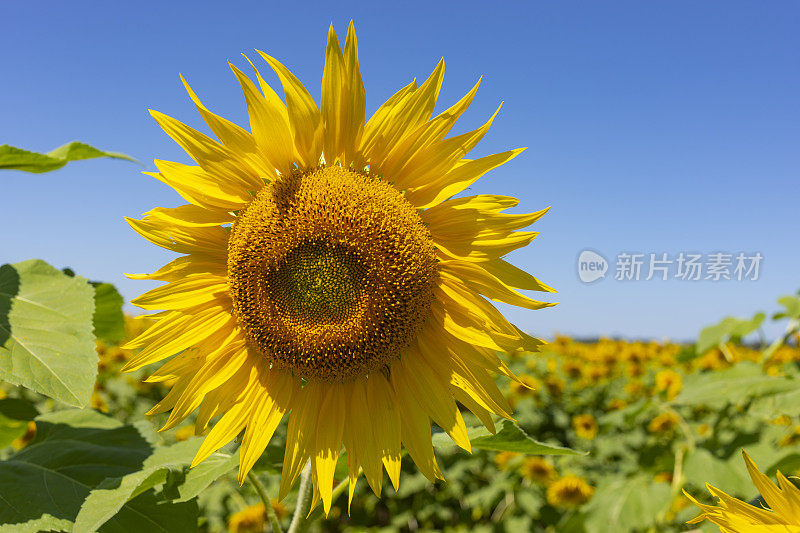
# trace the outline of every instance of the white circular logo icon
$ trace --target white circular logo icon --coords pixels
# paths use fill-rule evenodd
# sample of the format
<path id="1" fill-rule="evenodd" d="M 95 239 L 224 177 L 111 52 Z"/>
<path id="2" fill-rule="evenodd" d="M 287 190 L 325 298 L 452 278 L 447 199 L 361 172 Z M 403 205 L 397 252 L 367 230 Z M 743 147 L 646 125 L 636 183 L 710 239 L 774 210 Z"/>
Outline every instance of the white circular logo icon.
<path id="1" fill-rule="evenodd" d="M 608 267 L 608 262 L 602 255 L 590 250 L 584 250 L 579 254 L 577 267 L 580 280 L 585 283 L 590 283 L 605 277 Z"/>

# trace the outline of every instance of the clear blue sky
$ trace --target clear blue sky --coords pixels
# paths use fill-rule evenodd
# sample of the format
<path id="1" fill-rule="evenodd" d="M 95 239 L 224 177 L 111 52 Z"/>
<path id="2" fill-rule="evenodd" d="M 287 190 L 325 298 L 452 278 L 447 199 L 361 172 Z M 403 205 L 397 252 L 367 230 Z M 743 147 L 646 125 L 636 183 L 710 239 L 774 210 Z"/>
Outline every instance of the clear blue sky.
<path id="1" fill-rule="evenodd" d="M 542 311 L 510 310 L 511 317 L 524 329 L 546 336 L 556 332 L 686 339 L 725 314 L 742 315 L 774 308 L 774 298 L 800 288 L 798 232 L 800 149 L 800 3 L 783 1 L 451 2 L 392 2 L 251 2 L 5 2 L 0 20 L 0 47 L 3 66 L 0 87 L 0 142 L 43 152 L 73 139 L 133 155 L 151 171 L 153 158 L 187 161 L 182 152 L 157 126 L 146 110 L 154 108 L 201 128 L 203 124 L 177 78 L 181 72 L 212 111 L 248 125 L 241 92 L 226 62 L 244 66 L 240 53 L 259 48 L 284 61 L 318 98 L 328 24 L 333 22 L 342 39 L 351 17 L 356 23 L 369 112 L 413 77 L 425 78 L 442 55 L 448 65 L 439 109 L 449 106 L 484 75 L 476 101 L 463 118 L 459 132 L 480 125 L 503 99 L 504 108 L 475 155 L 528 146 L 524 155 L 482 179 L 472 190 L 515 195 L 525 211 L 552 205 L 552 210 L 537 226 L 541 237 L 511 259 L 558 289 L 558 307 Z M 125 279 L 122 272 L 151 272 L 171 257 L 136 235 L 122 219 L 156 207 L 184 204 L 172 191 L 127 162 L 98 160 L 75 163 L 51 174 L 2 173 L 0 263 L 40 257 L 59 267 L 69 266 L 86 277 L 115 282 L 128 300 L 150 286 Z M 587 286 L 576 277 L 576 257 L 586 247 L 600 252 L 612 262 L 619 252 L 760 252 L 764 257 L 760 279 L 754 282 L 614 281 L 612 270 L 606 279 Z"/>

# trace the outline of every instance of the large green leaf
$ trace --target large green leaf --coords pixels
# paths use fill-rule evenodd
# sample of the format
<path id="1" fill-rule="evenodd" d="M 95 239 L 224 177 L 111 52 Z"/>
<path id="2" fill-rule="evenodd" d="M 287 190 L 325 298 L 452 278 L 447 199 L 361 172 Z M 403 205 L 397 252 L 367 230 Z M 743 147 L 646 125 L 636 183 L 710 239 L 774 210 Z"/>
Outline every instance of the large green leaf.
<path id="1" fill-rule="evenodd" d="M 800 386 L 794 390 L 784 392 L 755 399 L 752 403 L 749 409 L 750 414 L 767 420 L 771 420 L 779 416 L 784 415 L 792 417 L 800 415 Z"/>
<path id="2" fill-rule="evenodd" d="M 19 170 L 36 173 L 48 172 L 62 167 L 71 161 L 82 160 L 103 157 L 126 160 L 139 163 L 134 159 L 126 154 L 103 151 L 86 144 L 77 141 L 73 141 L 44 154 L 25 150 L 7 145 L 0 145 L 0 169 L 6 169 Z"/>
<path id="3" fill-rule="evenodd" d="M 700 333 L 696 346 L 696 353 L 702 354 L 724 342 L 731 340 L 738 342 L 744 337 L 753 332 L 759 327 L 765 318 L 765 313 L 758 313 L 751 319 L 743 319 L 732 317 L 727 317 L 718 323 L 714 325 L 704 328 Z"/>
<path id="4" fill-rule="evenodd" d="M 94 531 L 113 517 L 131 500 L 143 493 L 174 478 L 180 480 L 174 488 L 176 492 L 175 503 L 189 501 L 220 476 L 234 468 L 238 461 L 238 454 L 234 455 L 217 453 L 193 469 L 187 469 L 202 442 L 203 438 L 194 438 L 174 445 L 155 447 L 152 454 L 144 460 L 140 469 L 124 476 L 106 479 L 90 492 L 80 509 L 75 521 L 75 531 Z"/>
<path id="5" fill-rule="evenodd" d="M 779 376 L 772 376 L 764 374 L 760 366 L 754 363 L 744 361 L 730 368 L 721 371 L 701 373 L 691 375 L 686 378 L 681 393 L 672 401 L 676 404 L 687 405 L 704 404 L 714 406 L 718 406 L 726 404 L 739 404 L 749 399 L 771 395 L 798 389 L 799 384 L 795 379 Z"/>
<path id="6" fill-rule="evenodd" d="M 686 481 L 701 489 L 708 483 L 728 493 L 744 497 L 751 497 L 755 494 L 756 490 L 748 476 L 740 455 L 736 454 L 729 458 L 720 458 L 712 454 L 708 449 L 699 448 L 687 455 L 683 470 Z"/>
<path id="7" fill-rule="evenodd" d="M 788 295 L 778 299 L 778 303 L 784 307 L 784 311 L 777 313 L 773 316 L 774 319 L 791 318 L 796 320 L 800 320 L 800 297 Z"/>
<path id="8" fill-rule="evenodd" d="M 125 337 L 125 322 L 122 307 L 124 301 L 121 295 L 113 285 L 108 283 L 93 283 L 95 290 L 94 298 L 95 308 L 93 317 L 94 331 L 95 338 L 111 343 L 116 343 L 122 341 Z"/>
<path id="9" fill-rule="evenodd" d="M 657 515 L 669 505 L 671 492 L 669 484 L 654 482 L 652 475 L 640 474 L 631 478 L 610 478 L 600 482 L 593 498 L 586 505 L 584 522 L 586 533 L 593 533 L 642 531 L 656 525 Z"/>
<path id="10" fill-rule="evenodd" d="M 197 530 L 197 508 L 195 502 L 171 503 L 158 501 L 153 490 L 135 490 L 148 474 L 148 465 L 183 460 L 179 453 L 187 450 L 165 449 L 154 443 L 155 437 L 149 428 L 126 425 L 91 410 L 67 410 L 36 417 L 37 433 L 33 443 L 0 464 L 0 532 L 50 530 L 119 532 L 136 531 L 168 532 Z M 124 486 L 133 488 L 112 513 L 108 512 L 102 496 Z M 90 520 L 73 525 L 84 503 L 98 487 L 95 508 Z M 137 478 L 138 472 L 145 472 L 142 479 Z"/>
<path id="11" fill-rule="evenodd" d="M 0 400 L 0 448 L 8 446 L 16 439 L 23 436 L 26 432 L 28 428 L 28 422 L 32 420 L 38 415 L 38 410 L 31 404 L 21 399 L 5 398 Z"/>
<path id="12" fill-rule="evenodd" d="M 501 430 L 493 435 L 484 427 L 468 428 L 468 434 L 472 448 L 477 449 L 482 449 L 494 451 L 506 451 L 532 455 L 585 455 L 585 453 L 568 448 L 539 442 L 530 437 L 514 423 L 506 420 Z M 433 445 L 439 447 L 449 447 L 453 445 L 451 440 L 444 433 L 435 433 L 433 437 Z"/>
<path id="13" fill-rule="evenodd" d="M 94 291 L 84 278 L 71 278 L 41 260 L 30 260 L 11 265 L 7 264 L 0 267 L 0 380 L 23 386 L 73 406 L 86 406 L 89 401 L 97 373 L 97 358 L 92 330 L 92 319 L 94 308 Z"/>

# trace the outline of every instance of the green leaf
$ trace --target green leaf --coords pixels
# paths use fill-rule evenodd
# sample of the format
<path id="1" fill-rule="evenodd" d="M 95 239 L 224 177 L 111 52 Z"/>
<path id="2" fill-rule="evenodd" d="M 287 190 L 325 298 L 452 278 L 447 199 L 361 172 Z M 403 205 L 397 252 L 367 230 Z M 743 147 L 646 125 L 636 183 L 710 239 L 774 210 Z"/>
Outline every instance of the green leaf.
<path id="1" fill-rule="evenodd" d="M 669 483 L 655 483 L 651 475 L 640 474 L 631 478 L 616 478 L 606 479 L 600 482 L 594 496 L 584 507 L 585 527 L 587 533 L 594 533 L 640 531 L 656 525 L 656 516 L 669 505 L 671 492 Z"/>
<path id="2" fill-rule="evenodd" d="M 135 159 L 127 155 L 115 152 L 106 152 L 80 142 L 73 141 L 44 154 L 25 150 L 7 145 L 0 146 L 0 169 L 8 169 L 39 173 L 55 170 L 62 167 L 71 161 L 82 160 L 103 157 L 126 160 L 138 163 Z"/>
<path id="3" fill-rule="evenodd" d="M 687 455 L 683 470 L 686 482 L 694 485 L 698 488 L 704 488 L 706 482 L 730 494 L 734 494 L 743 497 L 751 497 L 755 494 L 756 490 L 747 474 L 740 455 L 735 453 L 729 458 L 720 458 L 713 455 L 708 449 L 699 448 Z"/>
<path id="4" fill-rule="evenodd" d="M 672 402 L 681 405 L 694 405 L 703 404 L 717 406 L 727 404 L 740 404 L 748 399 L 767 396 L 797 389 L 798 385 L 796 380 L 781 376 L 771 376 L 764 374 L 760 366 L 747 360 L 729 368 L 721 371 L 692 374 L 685 379 L 681 393 Z"/>
<path id="5" fill-rule="evenodd" d="M 165 532 L 197 530 L 197 507 L 194 501 L 175 504 L 158 502 L 152 489 L 138 490 L 140 484 L 148 479 L 151 473 L 149 469 L 171 461 L 183 461 L 185 453 L 193 448 L 194 444 L 175 449 L 155 446 L 153 431 L 142 426 L 126 425 L 91 410 L 66 410 L 36 417 L 37 433 L 32 443 L 0 464 L 0 532 L 46 530 L 62 530 L 116 532 L 139 531 Z M 91 497 L 93 502 L 90 516 L 72 527 L 85 501 Z M 108 506 L 103 496 L 121 492 L 127 492 L 121 503 Z"/>
<path id="6" fill-rule="evenodd" d="M 108 283 L 93 283 L 95 290 L 94 298 L 95 306 L 93 318 L 94 330 L 94 334 L 97 339 L 110 343 L 118 343 L 125 339 L 126 332 L 124 315 L 122 309 L 124 301 L 121 295 L 113 285 Z"/>
<path id="7" fill-rule="evenodd" d="M 26 432 L 28 428 L 28 422 L 34 419 L 38 414 L 37 409 L 30 403 L 20 399 L 5 398 L 0 400 L 0 448 L 8 446 L 16 439 L 23 436 Z"/>
<path id="8" fill-rule="evenodd" d="M 703 329 L 700 334 L 696 346 L 696 350 L 698 354 L 702 354 L 711 349 L 725 342 L 730 341 L 738 342 L 744 337 L 753 332 L 759 327 L 765 318 L 765 313 L 758 313 L 751 319 L 743 319 L 732 317 L 727 317 L 718 323 Z"/>
<path id="9" fill-rule="evenodd" d="M 799 389 L 754 399 L 749 409 L 749 413 L 754 416 L 762 418 L 766 420 L 771 420 L 782 415 L 793 417 L 800 415 L 800 387 Z"/>
<path id="10" fill-rule="evenodd" d="M 188 467 L 202 442 L 203 438 L 195 438 L 168 446 L 155 447 L 151 455 L 144 460 L 140 469 L 124 476 L 106 479 L 90 492 L 80 509 L 75 521 L 75 531 L 94 531 L 118 513 L 128 501 L 161 484 L 166 483 L 165 493 L 169 493 L 168 498 L 182 502 L 190 500 L 217 478 L 236 466 L 239 457 L 218 453 L 189 471 Z"/>
<path id="11" fill-rule="evenodd" d="M 97 374 L 97 357 L 92 329 L 92 317 L 94 309 L 94 291 L 85 279 L 69 277 L 41 260 L 30 260 L 11 265 L 7 264 L 0 267 L 0 379 L 25 387 L 73 406 L 81 407 L 88 404 Z"/>
<path id="12" fill-rule="evenodd" d="M 559 446 L 542 443 L 531 438 L 513 422 L 505 420 L 501 430 L 493 435 L 484 427 L 468 428 L 468 434 L 472 447 L 476 449 L 482 449 L 496 451 L 506 451 L 532 455 L 586 455 L 586 453 Z M 452 446 L 452 441 L 443 433 L 438 433 L 433 436 L 433 446 Z"/>
<path id="13" fill-rule="evenodd" d="M 791 318 L 796 320 L 800 320 L 800 298 L 788 295 L 778 299 L 778 303 L 784 307 L 784 311 L 777 313 L 773 316 L 774 319 Z"/>

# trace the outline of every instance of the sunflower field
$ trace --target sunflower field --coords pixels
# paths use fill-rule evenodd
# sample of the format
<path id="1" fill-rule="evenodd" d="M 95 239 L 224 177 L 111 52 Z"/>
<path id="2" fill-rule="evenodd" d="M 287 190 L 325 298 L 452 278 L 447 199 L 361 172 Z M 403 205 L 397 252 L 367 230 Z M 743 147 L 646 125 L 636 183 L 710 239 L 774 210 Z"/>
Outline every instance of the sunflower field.
<path id="1" fill-rule="evenodd" d="M 317 507 L 313 531 L 564 531 L 568 532 L 717 530 L 709 522 L 687 525 L 699 512 L 682 490 L 707 503 L 706 482 L 746 501 L 758 496 L 740 455 L 743 448 L 768 476 L 800 474 L 800 352 L 797 325 L 800 320 L 800 298 L 786 295 L 771 319 L 787 322 L 786 336 L 769 345 L 745 344 L 766 317 L 762 313 L 748 320 L 728 318 L 703 330 L 696 344 L 608 339 L 581 341 L 561 336 L 552 340 L 541 353 L 509 361 L 521 381 L 497 380 L 514 409 L 515 423 L 504 421 L 492 438 L 486 430 L 471 430 L 472 455 L 460 450 L 436 427 L 432 438 L 445 480 L 431 483 L 404 457 L 399 491 L 385 486 L 380 499 L 359 483 L 348 510 L 346 456 L 337 465 L 333 507 L 326 518 Z M 151 367 L 127 375 L 119 370 L 135 353 L 119 346 L 148 327 L 149 318 L 122 315 L 122 299 L 110 284 L 91 283 L 37 261 L 2 266 L 3 322 L 14 328 L 24 317 L 32 330 L 41 333 L 43 320 L 50 335 L 30 350 L 40 358 L 19 376 L 31 379 L 22 385 L 0 384 L 0 531 L 139 531 L 146 527 L 160 531 L 258 532 L 270 529 L 270 522 L 259 492 L 277 495 L 286 427 L 280 428 L 253 470 L 261 483 L 237 483 L 238 439 L 192 470 L 188 467 L 201 442 L 190 423 L 156 434 L 168 415 L 146 415 L 168 392 L 169 382 L 147 382 Z M 82 368 L 68 375 L 56 366 L 49 350 L 73 335 Z M 58 316 L 24 315 L 20 301 L 39 302 L 55 312 L 72 309 L 84 317 L 51 330 Z M 274 519 L 287 528 L 296 504 L 297 488 L 285 500 L 270 499 Z M 17 284 L 17 296 L 7 297 L 11 282 Z M 480 422 L 465 412 L 468 427 Z M 2 368 L 6 380 L 12 369 Z M 88 404 L 83 410 L 67 407 Z"/>
<path id="2" fill-rule="evenodd" d="M 189 99 L 214 137 L 156 110 L 150 115 L 195 164 L 155 159 L 156 172 L 146 172 L 188 203 L 152 209 L 127 223 L 144 239 L 172 253 L 169 264 L 128 278 L 162 283 L 130 301 L 145 314 L 125 314 L 123 296 L 111 285 L 35 259 L 0 266 L 0 532 L 57 531 L 82 532 L 484 531 L 589 533 L 712 530 L 743 533 L 765 524 L 783 532 L 800 530 L 800 490 L 791 479 L 800 471 L 800 297 L 782 296 L 774 310 L 747 318 L 728 317 L 702 330 L 694 343 L 608 339 L 538 338 L 510 323 L 493 301 L 534 311 L 553 306 L 553 288 L 509 262 L 512 252 L 530 244 L 539 233 L 528 230 L 549 208 L 514 214 L 517 197 L 469 192 L 472 183 L 525 151 L 519 147 L 473 159 L 466 157 L 487 133 L 500 107 L 477 129 L 448 137 L 481 83 L 434 117 L 444 74 L 443 59 L 419 86 L 415 79 L 392 95 L 368 118 L 355 29 L 352 20 L 342 46 L 332 24 L 328 32 L 319 103 L 288 68 L 266 52 L 255 51 L 282 84 L 283 100 L 246 55 L 252 75 L 228 63 L 247 103 L 249 130 L 211 112 L 182 76 Z M 54 171 L 77 160 L 109 158 L 138 163 L 127 155 L 73 142 L 44 154 L 0 145 L 0 168 L 34 173 Z M 765 320 L 781 322 L 786 333 L 769 343 L 760 329 Z"/>

